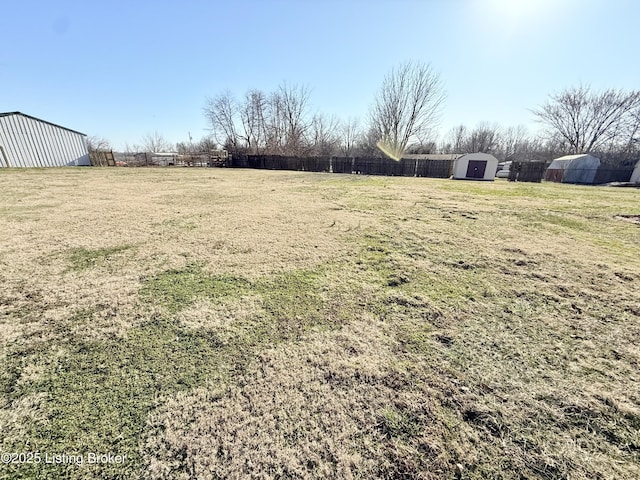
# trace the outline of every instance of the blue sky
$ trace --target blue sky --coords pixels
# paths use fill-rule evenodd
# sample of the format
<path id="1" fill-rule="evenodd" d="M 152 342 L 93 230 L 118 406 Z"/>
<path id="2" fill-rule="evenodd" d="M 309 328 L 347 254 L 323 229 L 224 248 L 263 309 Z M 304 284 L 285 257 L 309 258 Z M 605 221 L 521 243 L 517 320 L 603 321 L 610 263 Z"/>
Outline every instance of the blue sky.
<path id="1" fill-rule="evenodd" d="M 439 130 L 442 137 L 454 125 L 463 124 L 472 127 L 483 120 L 505 126 L 523 124 L 533 133 L 538 127 L 530 111 L 545 101 L 550 94 L 573 85 L 589 84 L 594 88 L 640 89 L 640 3 L 636 0 L 309 0 L 181 1 L 113 0 L 107 1 L 5 0 L 0 23 L 4 38 L 0 50 L 0 111 L 19 111 L 87 133 L 108 138 L 116 149 L 141 142 L 143 135 L 157 131 L 173 142 L 206 136 L 208 127 L 202 111 L 206 98 L 228 89 L 240 96 L 251 87 L 271 92 L 283 81 L 310 87 L 312 112 L 365 119 L 369 108 L 386 72 L 406 59 L 427 62 L 440 74 L 447 94 Z"/>

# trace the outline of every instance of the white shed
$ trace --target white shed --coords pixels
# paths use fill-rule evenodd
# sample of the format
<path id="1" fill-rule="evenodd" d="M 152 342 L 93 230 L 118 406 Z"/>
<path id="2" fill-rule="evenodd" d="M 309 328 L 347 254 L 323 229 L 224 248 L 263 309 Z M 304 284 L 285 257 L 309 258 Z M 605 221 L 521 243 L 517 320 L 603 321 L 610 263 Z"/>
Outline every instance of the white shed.
<path id="1" fill-rule="evenodd" d="M 0 167 L 46 167 L 90 165 L 86 142 L 86 134 L 73 130 L 18 112 L 0 113 Z"/>
<path id="2" fill-rule="evenodd" d="M 469 153 L 461 156 L 455 159 L 453 169 L 453 179 L 459 179 L 476 180 L 493 181 L 497 170 L 498 160 L 492 155 L 484 153 Z"/>

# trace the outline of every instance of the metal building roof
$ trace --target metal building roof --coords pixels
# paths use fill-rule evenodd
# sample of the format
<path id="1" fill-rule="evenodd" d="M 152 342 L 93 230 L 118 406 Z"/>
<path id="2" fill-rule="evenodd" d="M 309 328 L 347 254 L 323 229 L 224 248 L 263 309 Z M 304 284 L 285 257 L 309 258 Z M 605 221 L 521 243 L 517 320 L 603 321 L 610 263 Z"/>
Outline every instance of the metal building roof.
<path id="1" fill-rule="evenodd" d="M 10 112 L 0 113 L 0 117 L 16 115 L 20 115 L 24 117 L 48 124 L 71 132 L 79 134 L 83 136 L 87 136 L 86 134 L 57 124 L 48 121 L 16 111 L 17 112 Z"/>

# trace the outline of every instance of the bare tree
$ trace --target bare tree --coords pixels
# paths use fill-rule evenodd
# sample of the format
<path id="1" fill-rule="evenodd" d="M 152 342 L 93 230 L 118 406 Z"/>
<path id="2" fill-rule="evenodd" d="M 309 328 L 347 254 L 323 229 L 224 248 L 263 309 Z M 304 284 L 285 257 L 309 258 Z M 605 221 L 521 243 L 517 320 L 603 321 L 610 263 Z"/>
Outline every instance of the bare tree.
<path id="1" fill-rule="evenodd" d="M 340 142 L 338 132 L 340 124 L 339 120 L 334 116 L 328 117 L 322 114 L 316 114 L 311 119 L 309 139 L 312 154 L 323 156 L 332 155 L 338 151 Z"/>
<path id="2" fill-rule="evenodd" d="M 500 137 L 500 127 L 496 124 L 490 124 L 486 122 L 482 122 L 471 131 L 466 126 L 462 125 L 454 127 L 450 130 L 444 143 L 441 148 L 446 153 L 474 153 L 478 152 L 487 153 L 492 152 L 497 148 Z"/>
<path id="3" fill-rule="evenodd" d="M 278 89 L 278 94 L 280 102 L 280 108 L 279 112 L 285 126 L 285 154 L 292 155 L 300 154 L 304 145 L 305 137 L 309 124 L 306 117 L 310 92 L 307 87 L 282 83 Z"/>
<path id="4" fill-rule="evenodd" d="M 124 152 L 128 154 L 133 154 L 142 153 L 144 150 L 143 146 L 142 146 L 138 144 L 132 144 L 126 143 L 124 147 Z"/>
<path id="5" fill-rule="evenodd" d="M 584 153 L 600 150 L 609 150 L 617 144 L 625 142 L 632 113 L 640 104 L 640 91 L 627 92 L 620 90 L 611 89 L 600 92 L 592 92 L 589 86 L 572 87 L 552 96 L 548 102 L 533 113 L 547 128 L 549 134 L 559 134 L 568 144 L 570 153 Z"/>
<path id="6" fill-rule="evenodd" d="M 95 135 L 87 136 L 86 140 L 87 148 L 89 152 L 111 150 L 112 148 L 109 141 L 102 137 Z"/>
<path id="7" fill-rule="evenodd" d="M 383 157 L 384 155 L 383 151 L 378 147 L 381 137 L 379 130 L 371 125 L 363 134 L 359 136 L 354 151 L 354 155 L 358 155 L 366 157 Z"/>
<path id="8" fill-rule="evenodd" d="M 465 151 L 468 133 L 466 125 L 458 125 L 450 129 L 441 145 L 440 150 L 444 153 L 460 153 Z"/>
<path id="9" fill-rule="evenodd" d="M 218 150 L 218 144 L 214 141 L 212 137 L 204 136 L 194 147 L 197 152 L 208 152 L 214 150 Z"/>
<path id="10" fill-rule="evenodd" d="M 245 95 L 244 100 L 239 109 L 243 133 L 243 142 L 248 152 L 257 154 L 261 152 L 266 145 L 266 127 L 265 118 L 267 107 L 267 99 L 264 93 L 259 90 L 254 89 L 248 91 Z"/>
<path id="11" fill-rule="evenodd" d="M 212 133 L 218 143 L 223 143 L 235 150 L 238 146 L 237 120 L 239 109 L 236 101 L 229 90 L 213 98 L 208 98 L 204 109 L 204 113 L 210 124 Z"/>
<path id="12" fill-rule="evenodd" d="M 278 92 L 273 92 L 269 95 L 266 107 L 266 113 L 264 122 L 265 140 L 265 149 L 268 153 L 275 154 L 283 154 L 286 141 L 286 126 L 284 120 L 284 111 L 283 100 Z"/>
<path id="13" fill-rule="evenodd" d="M 277 90 L 269 95 L 263 107 L 262 119 L 262 127 L 264 139 L 265 151 L 272 154 L 299 155 L 303 153 L 307 145 L 306 137 L 310 123 L 308 116 L 309 91 L 306 87 L 282 83 Z"/>
<path id="14" fill-rule="evenodd" d="M 309 90 L 305 87 L 283 83 L 276 91 L 268 95 L 258 90 L 249 90 L 241 102 L 237 102 L 231 93 L 227 91 L 213 98 L 208 98 L 203 110 L 215 139 L 229 150 L 234 152 L 261 153 L 296 155 L 302 154 L 308 146 L 306 135 L 309 129 L 308 110 Z"/>
<path id="15" fill-rule="evenodd" d="M 380 147 L 392 158 L 400 158 L 411 140 L 417 140 L 423 144 L 434 131 L 445 96 L 441 80 L 428 64 L 407 62 L 390 72 L 385 78 L 381 88 L 376 97 L 370 115 L 371 124 L 373 128 L 377 129 L 381 138 Z"/>
<path id="16" fill-rule="evenodd" d="M 517 157 L 525 157 L 529 146 L 528 134 L 526 128 L 522 125 L 514 126 L 516 127 L 511 126 L 501 131 L 494 153 L 495 156 L 501 160 L 513 160 Z"/>
<path id="17" fill-rule="evenodd" d="M 155 131 L 153 133 L 149 133 L 145 135 L 142 139 L 142 149 L 146 152 L 166 152 L 172 149 L 171 143 L 166 140 L 159 132 Z"/>
<path id="18" fill-rule="evenodd" d="M 490 124 L 486 122 L 482 122 L 471 132 L 466 145 L 466 152 L 475 153 L 475 152 L 488 153 L 494 151 L 497 146 L 500 133 L 500 127 L 496 124 Z"/>
<path id="19" fill-rule="evenodd" d="M 348 157 L 353 155 L 357 144 L 361 139 L 362 133 L 360 127 L 358 118 L 348 118 L 340 127 L 340 151 L 342 155 Z"/>

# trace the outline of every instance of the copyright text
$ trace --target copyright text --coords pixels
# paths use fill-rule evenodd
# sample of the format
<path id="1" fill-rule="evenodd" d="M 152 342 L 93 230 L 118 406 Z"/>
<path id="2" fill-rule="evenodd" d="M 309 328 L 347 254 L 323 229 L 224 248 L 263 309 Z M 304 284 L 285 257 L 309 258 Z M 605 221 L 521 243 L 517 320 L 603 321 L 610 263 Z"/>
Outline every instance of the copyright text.
<path id="1" fill-rule="evenodd" d="M 26 452 L 17 453 L 15 452 L 4 452 L 0 454 L 0 463 L 5 464 L 41 464 L 64 465 L 73 464 L 77 465 L 94 464 L 124 464 L 127 460 L 127 455 L 122 455 L 111 453 L 98 453 L 94 452 L 82 453 L 60 453 Z"/>

